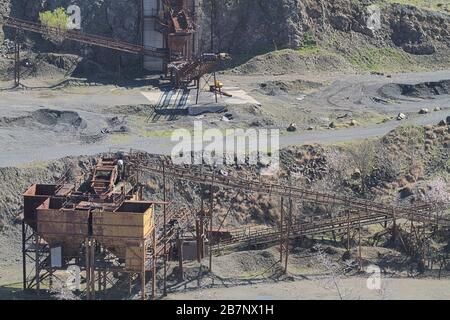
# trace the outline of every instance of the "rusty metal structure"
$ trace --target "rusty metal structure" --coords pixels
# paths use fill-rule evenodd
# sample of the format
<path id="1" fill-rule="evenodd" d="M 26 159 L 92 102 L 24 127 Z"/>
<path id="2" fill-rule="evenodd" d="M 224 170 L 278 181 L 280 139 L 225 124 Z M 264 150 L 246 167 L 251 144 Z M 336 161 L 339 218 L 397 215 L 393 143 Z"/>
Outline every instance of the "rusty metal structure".
<path id="1" fill-rule="evenodd" d="M 280 261 L 285 260 L 285 271 L 287 271 L 287 258 L 289 254 L 289 240 L 306 236 L 318 235 L 333 232 L 345 233 L 348 241 L 347 249 L 350 249 L 350 232 L 356 229 L 360 236 L 362 226 L 379 224 L 392 231 L 392 239 L 396 241 L 398 227 L 399 221 L 406 221 L 411 224 L 411 230 L 415 230 L 416 242 L 422 241 L 416 230 L 433 230 L 450 227 L 450 205 L 418 204 L 411 206 L 398 206 L 375 202 L 368 200 L 337 195 L 331 193 L 317 192 L 297 187 L 267 182 L 198 171 L 192 168 L 186 168 L 179 166 L 171 166 L 163 170 L 160 165 L 145 161 L 145 155 L 139 160 L 139 155 L 135 155 L 133 159 L 135 166 L 141 170 L 161 175 L 168 175 L 177 180 L 182 180 L 209 186 L 211 190 L 210 208 L 209 212 L 205 212 L 203 204 L 197 217 L 200 226 L 209 224 L 209 231 L 201 228 L 199 232 L 208 240 L 210 254 L 218 253 L 222 250 L 244 246 L 255 246 L 278 242 L 280 243 Z M 219 187 L 236 190 L 236 195 L 243 191 L 248 191 L 280 198 L 281 215 L 278 227 L 253 228 L 246 227 L 236 230 L 227 230 L 225 237 L 220 234 L 224 220 L 217 229 L 213 229 L 212 223 L 213 207 L 213 187 Z M 294 211 L 293 201 L 329 207 L 334 211 L 330 216 L 323 216 L 309 217 L 302 215 L 301 210 Z M 286 210 L 284 202 L 288 204 Z"/>
<path id="2" fill-rule="evenodd" d="M 440 229 L 450 227 L 449 207 L 426 204 L 411 206 L 397 206 L 322 192 L 315 192 L 293 186 L 228 176 L 193 168 L 173 165 L 163 160 L 156 160 L 139 151 L 131 151 L 118 156 L 111 154 L 103 157 L 79 186 L 60 183 L 49 185 L 33 185 L 24 193 L 23 247 L 24 289 L 33 288 L 38 292 L 43 281 L 55 277 L 58 271 L 70 265 L 78 265 L 86 278 L 85 298 L 93 299 L 112 284 L 111 274 L 128 274 L 129 290 L 136 275 L 140 280 L 141 298 L 147 298 L 145 287 L 150 276 L 152 285 L 151 297 L 156 298 L 156 274 L 162 270 L 163 295 L 167 295 L 167 264 L 170 259 L 178 260 L 178 281 L 184 281 L 183 263 L 186 257 L 184 250 L 185 244 L 195 244 L 195 259 L 200 262 L 209 255 L 209 271 L 213 268 L 213 257 L 226 251 L 279 243 L 280 262 L 287 273 L 289 253 L 295 239 L 329 233 L 340 234 L 347 240 L 347 251 L 351 248 L 351 239 L 357 237 L 359 261 L 361 265 L 361 230 L 363 226 L 380 224 L 391 234 L 394 242 L 398 239 L 405 242 L 398 230 L 398 224 L 408 224 L 412 236 L 408 248 L 424 264 L 433 260 L 427 255 L 425 243 L 430 234 Z M 215 194 L 217 187 L 236 191 L 236 196 L 245 190 L 280 199 L 281 216 L 277 227 L 244 227 L 234 230 L 224 230 L 223 226 L 233 206 L 234 200 L 218 227 L 213 225 Z M 172 201 L 169 195 L 174 193 L 176 180 L 198 184 L 204 192 L 209 189 L 209 201 L 202 200 L 198 211 Z M 154 175 L 162 179 L 162 201 L 142 201 L 142 186 L 139 182 L 139 177 L 145 174 Z M 331 214 L 310 216 L 303 215 L 299 203 L 331 207 Z M 30 261 L 34 263 L 34 270 L 29 274 L 26 269 Z M 60 260 L 52 257 L 53 250 L 60 250 Z M 158 215 L 156 206 L 162 207 Z M 173 181 L 172 193 L 168 191 Z M 99 290 L 94 289 L 97 281 Z"/>
<path id="3" fill-rule="evenodd" d="M 7 16 L 2 16 L 4 25 L 13 29 L 32 32 L 41 34 L 45 34 L 51 32 L 56 33 L 54 34 L 62 33 L 65 39 L 82 43 L 111 49 L 134 54 L 148 55 L 152 55 L 160 57 L 167 57 L 167 51 L 155 48 L 149 48 L 101 36 L 87 34 L 74 30 L 69 30 L 62 32 L 59 29 L 46 26 L 45 28 L 39 23 Z"/>
<path id="4" fill-rule="evenodd" d="M 154 218 L 155 206 L 162 203 L 142 201 L 141 188 L 137 181 L 137 173 L 132 171 L 126 158 L 103 157 L 80 185 L 58 183 L 49 185 L 35 184 L 24 193 L 24 215 L 22 232 L 23 248 L 23 289 L 36 288 L 38 293 L 42 282 L 47 278 L 52 282 L 60 270 L 66 270 L 70 266 L 78 266 L 85 275 L 86 285 L 84 291 L 87 299 L 95 298 L 95 287 L 98 282 L 98 292 L 105 291 L 112 273 L 126 274 L 130 279 L 138 276 L 141 280 L 141 296 L 145 299 L 145 272 L 151 270 L 155 252 L 153 247 L 155 232 Z M 34 263 L 34 270 L 26 271 L 30 261 Z"/>
<path id="5" fill-rule="evenodd" d="M 214 53 L 213 43 L 210 53 L 199 53 L 196 36 L 196 16 L 197 0 L 141 0 L 141 44 L 133 44 L 101 36 L 88 34 L 74 30 L 62 31 L 56 28 L 44 26 L 39 23 L 2 15 L 2 21 L 3 25 L 14 29 L 16 34 L 15 67 L 15 86 L 20 85 L 20 47 L 16 33 L 26 31 L 42 34 L 57 34 L 65 39 L 77 42 L 133 54 L 141 55 L 143 67 L 155 71 L 163 72 L 170 76 L 170 80 L 175 87 L 186 87 L 194 81 L 198 88 L 200 80 L 205 74 L 211 72 L 219 61 L 224 59 L 226 55 Z M 119 60 L 119 73 L 121 64 Z"/>

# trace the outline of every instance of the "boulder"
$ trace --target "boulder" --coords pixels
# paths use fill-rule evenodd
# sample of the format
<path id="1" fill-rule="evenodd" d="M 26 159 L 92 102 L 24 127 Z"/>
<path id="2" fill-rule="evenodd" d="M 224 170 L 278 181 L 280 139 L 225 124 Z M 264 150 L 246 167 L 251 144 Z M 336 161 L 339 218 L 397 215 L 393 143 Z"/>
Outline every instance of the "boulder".
<path id="1" fill-rule="evenodd" d="M 353 178 L 351 179 L 357 180 L 361 178 L 361 171 L 359 169 L 355 169 L 351 176 Z"/>
<path id="2" fill-rule="evenodd" d="M 288 132 L 293 132 L 297 131 L 297 127 L 296 123 L 291 123 L 287 129 Z"/>
<path id="3" fill-rule="evenodd" d="M 413 195 L 414 194 L 411 187 L 407 186 L 409 187 L 406 187 L 402 188 L 399 192 L 401 198 L 403 199 Z"/>
<path id="4" fill-rule="evenodd" d="M 420 110 L 419 113 L 420 114 L 428 114 L 429 113 L 429 109 L 428 108 L 424 108 Z"/>

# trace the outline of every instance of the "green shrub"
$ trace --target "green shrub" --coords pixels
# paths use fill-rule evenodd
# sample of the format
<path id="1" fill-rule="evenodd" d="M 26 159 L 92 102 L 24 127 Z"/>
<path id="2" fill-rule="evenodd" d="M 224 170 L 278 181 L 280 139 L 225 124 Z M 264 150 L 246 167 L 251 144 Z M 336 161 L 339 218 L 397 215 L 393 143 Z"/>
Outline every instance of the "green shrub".
<path id="1" fill-rule="evenodd" d="M 314 32 L 310 31 L 308 31 L 304 33 L 303 38 L 303 47 L 316 47 L 317 45 L 317 41 L 316 41 Z"/>
<path id="2" fill-rule="evenodd" d="M 67 26 L 69 19 L 69 18 L 64 8 L 58 8 L 54 11 L 47 11 L 39 13 L 39 19 L 42 25 L 46 27 L 58 29 L 58 31 L 63 32 L 67 31 Z"/>

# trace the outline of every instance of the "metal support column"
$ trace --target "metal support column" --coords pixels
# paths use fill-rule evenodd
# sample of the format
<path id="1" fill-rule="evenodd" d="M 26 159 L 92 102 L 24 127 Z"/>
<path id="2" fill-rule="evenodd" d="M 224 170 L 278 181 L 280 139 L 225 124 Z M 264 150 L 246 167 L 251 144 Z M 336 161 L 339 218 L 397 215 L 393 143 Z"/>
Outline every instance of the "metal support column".
<path id="1" fill-rule="evenodd" d="M 212 243 L 213 224 L 213 220 L 214 200 L 214 180 L 215 176 L 213 173 L 213 179 L 210 188 L 210 208 L 209 213 L 210 217 L 209 222 L 209 240 L 208 238 L 209 246 L 209 271 L 212 272 L 212 256 L 213 258 L 212 250 L 213 252 Z"/>
<path id="2" fill-rule="evenodd" d="M 347 210 L 347 252 L 350 252 L 350 210 Z"/>
<path id="3" fill-rule="evenodd" d="M 195 222 L 196 224 L 195 228 L 196 234 L 196 245 L 197 261 L 200 262 L 201 262 L 201 258 L 200 249 L 201 251 L 200 244 L 200 220 L 198 217 Z"/>
<path id="4" fill-rule="evenodd" d="M 181 283 L 184 279 L 183 260 L 183 240 L 179 237 L 178 236 L 177 243 L 178 252 L 179 268 L 179 280 Z"/>
<path id="5" fill-rule="evenodd" d="M 154 228 L 152 236 L 152 244 L 153 248 L 152 257 L 152 299 L 156 299 L 156 250 L 157 252 L 156 243 L 156 228 Z"/>
<path id="6" fill-rule="evenodd" d="M 392 239 L 392 243 L 395 247 L 397 235 L 397 229 L 396 216 L 395 209 L 393 209 L 393 222 Z"/>
<path id="7" fill-rule="evenodd" d="M 27 278 L 26 259 L 26 255 L 27 257 L 26 250 L 26 237 L 27 239 L 26 232 L 26 225 L 24 220 L 22 220 L 22 261 L 23 281 L 23 290 L 26 290 L 27 288 Z"/>
<path id="8" fill-rule="evenodd" d="M 106 295 L 107 283 L 107 274 L 106 270 L 107 269 L 103 270 L 103 294 Z"/>
<path id="9" fill-rule="evenodd" d="M 359 216 L 358 223 L 359 221 L 358 230 L 358 254 L 359 268 L 360 272 L 363 268 L 362 263 L 362 254 L 361 237 L 361 215 L 359 212 Z"/>
<path id="10" fill-rule="evenodd" d="M 95 286 L 94 288 L 95 283 L 92 270 L 93 268 L 93 251 L 92 253 L 93 242 L 92 238 L 86 238 L 85 243 L 85 247 L 86 279 L 86 299 L 88 300 L 92 300 L 93 298 L 93 291 L 95 291 Z"/>
<path id="11" fill-rule="evenodd" d="M 163 264 L 164 262 L 163 271 L 163 295 L 166 296 L 167 294 L 167 251 L 166 230 L 166 223 L 167 225 L 166 216 L 166 199 L 167 201 L 166 192 L 166 183 L 165 166 L 164 159 L 163 161 L 163 202 L 164 200 L 163 209 L 163 237 L 164 241 L 163 256 Z"/>
<path id="12" fill-rule="evenodd" d="M 281 203 L 280 222 L 280 259 L 280 263 L 282 263 L 283 259 L 283 249 L 284 235 L 283 231 L 284 219 L 284 199 L 285 198 L 281 197 Z"/>
<path id="13" fill-rule="evenodd" d="M 290 233 L 292 225 L 292 209 L 293 205 L 292 198 L 289 198 L 289 216 L 287 233 L 286 237 L 285 248 L 285 256 L 284 273 L 287 273 L 288 265 L 289 249 L 289 245 L 290 239 L 289 241 L 290 235 Z"/>
<path id="14" fill-rule="evenodd" d="M 199 78 L 195 81 L 197 82 L 196 85 L 197 89 L 196 96 L 196 104 L 198 104 L 199 97 L 200 87 L 200 83 L 201 77 L 197 77 Z"/>
<path id="15" fill-rule="evenodd" d="M 20 84 L 20 51 L 19 36 L 18 32 L 20 32 L 16 29 L 15 28 L 15 33 L 14 60 L 14 84 L 15 86 L 19 86 Z"/>
<path id="16" fill-rule="evenodd" d="M 35 234 L 35 273 L 36 289 L 36 293 L 38 297 L 40 294 L 40 239 L 38 234 L 36 232 Z"/>
<path id="17" fill-rule="evenodd" d="M 216 72 L 213 73 L 214 83 L 214 88 L 215 98 L 215 102 L 218 103 L 218 95 L 217 91 L 218 91 L 217 81 Z"/>
<path id="18" fill-rule="evenodd" d="M 142 244 L 142 255 L 141 260 L 142 258 L 141 265 L 141 272 L 140 276 L 141 282 L 141 299 L 144 300 L 146 299 L 146 281 L 145 276 L 146 274 L 145 270 L 146 254 L 146 247 L 145 240 L 143 240 L 141 246 Z"/>

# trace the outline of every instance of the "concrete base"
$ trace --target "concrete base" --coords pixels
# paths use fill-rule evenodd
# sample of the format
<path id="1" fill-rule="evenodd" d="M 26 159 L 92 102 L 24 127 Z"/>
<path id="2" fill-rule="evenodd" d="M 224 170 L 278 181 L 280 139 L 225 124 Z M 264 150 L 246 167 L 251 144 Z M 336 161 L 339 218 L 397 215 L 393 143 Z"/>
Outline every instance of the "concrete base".
<path id="1" fill-rule="evenodd" d="M 221 95 L 217 95 L 218 103 L 215 102 L 215 94 L 208 91 L 200 91 L 198 102 L 196 105 L 196 97 L 197 93 L 196 89 L 179 89 L 168 91 L 155 90 L 144 92 L 142 93 L 152 105 L 156 106 L 156 108 L 173 109 L 188 109 L 188 115 L 196 115 L 207 112 L 220 112 L 229 105 L 243 105 L 247 104 L 260 105 L 260 103 L 244 91 L 236 87 L 227 87 L 222 90 L 232 95 L 232 97 L 228 97 Z"/>
<path id="2" fill-rule="evenodd" d="M 197 246 L 196 241 L 189 241 L 185 240 L 184 242 L 183 240 L 183 259 L 188 261 L 192 261 L 197 259 Z M 206 257 L 209 253 L 208 247 L 205 243 L 204 247 L 204 251 L 203 256 Z"/>
<path id="3" fill-rule="evenodd" d="M 226 111 L 226 107 L 225 105 L 217 104 L 214 104 L 210 105 L 198 105 L 188 106 L 187 109 L 187 114 L 191 116 L 197 116 L 206 113 L 215 113 L 224 112 Z"/>

